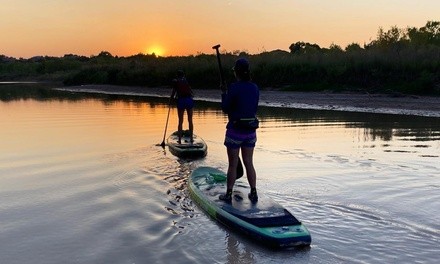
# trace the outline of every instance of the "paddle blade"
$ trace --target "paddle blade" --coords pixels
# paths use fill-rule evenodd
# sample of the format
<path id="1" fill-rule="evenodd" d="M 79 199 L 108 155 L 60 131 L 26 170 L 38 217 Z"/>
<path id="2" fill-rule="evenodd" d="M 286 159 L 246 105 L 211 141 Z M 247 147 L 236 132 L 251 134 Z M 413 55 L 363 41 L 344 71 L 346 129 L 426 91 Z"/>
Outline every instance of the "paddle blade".
<path id="1" fill-rule="evenodd" d="M 238 159 L 237 174 L 236 179 L 238 179 L 242 177 L 244 173 L 244 171 L 242 163 L 240 157 Z"/>

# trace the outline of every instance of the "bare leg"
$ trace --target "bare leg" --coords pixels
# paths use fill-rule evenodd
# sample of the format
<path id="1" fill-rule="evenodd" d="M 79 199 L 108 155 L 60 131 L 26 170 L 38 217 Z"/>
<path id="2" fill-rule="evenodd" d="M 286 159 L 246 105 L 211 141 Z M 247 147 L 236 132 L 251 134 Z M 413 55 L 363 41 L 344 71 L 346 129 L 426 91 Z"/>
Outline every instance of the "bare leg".
<path id="1" fill-rule="evenodd" d="M 187 109 L 187 114 L 189 127 L 190 137 L 191 142 L 193 142 L 193 128 L 194 130 L 193 125 L 193 109 L 191 108 L 192 109 Z"/>
<path id="2" fill-rule="evenodd" d="M 239 148 L 227 148 L 228 159 L 229 165 L 228 164 L 227 179 L 227 189 L 232 190 L 235 183 L 236 178 L 237 174 L 237 170 L 239 153 Z"/>
<path id="3" fill-rule="evenodd" d="M 178 109 L 178 141 L 180 144 L 182 136 L 182 132 L 183 128 L 182 130 L 184 115 L 184 109 Z"/>
<path id="4" fill-rule="evenodd" d="M 253 163 L 253 158 L 254 148 L 252 147 L 243 147 L 241 148 L 242 152 L 242 155 L 243 163 L 245 167 L 248 181 L 251 188 L 256 188 L 256 172 Z"/>

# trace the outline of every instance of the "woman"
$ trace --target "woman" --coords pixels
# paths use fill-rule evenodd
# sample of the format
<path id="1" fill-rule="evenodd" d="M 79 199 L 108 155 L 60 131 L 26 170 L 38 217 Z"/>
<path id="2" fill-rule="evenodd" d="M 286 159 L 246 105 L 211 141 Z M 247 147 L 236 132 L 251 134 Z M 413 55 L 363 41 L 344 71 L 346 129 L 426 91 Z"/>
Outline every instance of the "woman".
<path id="1" fill-rule="evenodd" d="M 233 187 L 237 176 L 237 168 L 239 160 L 239 153 L 241 149 L 243 163 L 245 167 L 247 177 L 251 190 L 248 196 L 252 202 L 257 202 L 258 198 L 256 187 L 256 172 L 253 163 L 253 156 L 256 140 L 256 130 L 258 127 L 258 122 L 256 115 L 259 99 L 259 89 L 257 85 L 251 81 L 249 62 L 245 59 L 241 58 L 236 61 L 233 69 L 237 82 L 231 84 L 227 91 L 223 86 L 222 101 L 222 111 L 228 114 L 228 122 L 226 128 L 226 132 L 224 144 L 227 149 L 228 160 L 227 183 L 227 190 L 225 194 L 220 195 L 219 199 L 231 203 Z"/>
<path id="2" fill-rule="evenodd" d="M 178 143 L 181 144 L 181 140 L 183 131 L 182 129 L 184 117 L 184 113 L 186 109 L 188 120 L 190 138 L 191 144 L 193 141 L 193 106 L 194 108 L 193 94 L 192 90 L 187 80 L 186 80 L 184 72 L 180 69 L 177 73 L 177 78 L 173 80 L 173 88 L 171 98 L 177 98 L 178 122 Z"/>

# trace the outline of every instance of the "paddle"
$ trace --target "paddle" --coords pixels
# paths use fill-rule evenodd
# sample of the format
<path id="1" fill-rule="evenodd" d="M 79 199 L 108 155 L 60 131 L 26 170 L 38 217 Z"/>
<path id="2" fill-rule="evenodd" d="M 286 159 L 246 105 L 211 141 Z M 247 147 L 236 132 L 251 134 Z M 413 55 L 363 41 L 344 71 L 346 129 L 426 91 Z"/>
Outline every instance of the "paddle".
<path id="1" fill-rule="evenodd" d="M 220 82 L 221 80 L 220 86 L 222 90 L 222 92 L 225 92 L 226 86 L 226 84 L 222 68 L 219 49 L 220 48 L 220 44 L 218 44 L 214 46 L 213 45 L 212 49 L 215 49 L 219 68 L 220 78 Z M 238 159 L 237 174 L 236 179 L 238 179 L 242 177 L 244 173 L 243 166 L 240 157 L 238 157 Z"/>
<path id="2" fill-rule="evenodd" d="M 237 174 L 236 179 L 238 179 L 242 177 L 244 173 L 243 167 L 240 157 L 238 157 L 238 159 Z"/>
<path id="3" fill-rule="evenodd" d="M 171 106 L 171 99 L 170 97 L 168 111 L 166 122 L 164 134 L 162 143 L 159 145 L 163 148 L 165 148 L 165 140 L 167 128 L 170 112 Z"/>

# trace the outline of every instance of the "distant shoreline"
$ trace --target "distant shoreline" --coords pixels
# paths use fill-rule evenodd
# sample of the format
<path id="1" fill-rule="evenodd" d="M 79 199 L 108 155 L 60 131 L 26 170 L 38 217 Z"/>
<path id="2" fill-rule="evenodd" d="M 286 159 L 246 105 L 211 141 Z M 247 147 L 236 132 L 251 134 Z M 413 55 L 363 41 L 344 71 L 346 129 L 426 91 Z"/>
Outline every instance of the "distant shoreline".
<path id="1" fill-rule="evenodd" d="M 397 95 L 380 94 L 352 93 L 314 92 L 296 92 L 265 90 L 260 90 L 260 105 L 264 106 L 324 110 L 376 113 L 408 115 L 432 117 L 440 117 L 440 97 Z M 83 85 L 81 86 L 74 86 L 55 88 L 57 90 L 86 93 L 92 93 L 113 94 L 139 96 L 169 97 L 171 92 L 170 88 L 158 88 L 104 85 Z M 197 89 L 194 96 L 195 100 L 218 102 L 220 101 L 220 90 L 203 90 Z"/>

